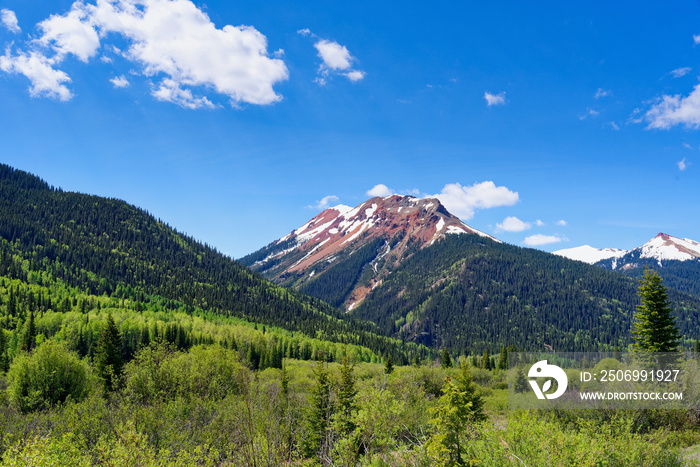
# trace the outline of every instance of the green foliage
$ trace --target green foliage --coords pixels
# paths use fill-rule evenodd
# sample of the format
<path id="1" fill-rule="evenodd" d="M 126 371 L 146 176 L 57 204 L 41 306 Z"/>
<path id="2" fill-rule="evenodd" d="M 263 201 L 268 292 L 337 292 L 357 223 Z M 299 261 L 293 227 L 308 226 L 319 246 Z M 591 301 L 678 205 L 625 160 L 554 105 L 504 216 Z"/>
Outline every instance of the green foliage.
<path id="1" fill-rule="evenodd" d="M 449 351 L 445 348 L 444 348 L 441 355 L 441 364 L 442 368 L 451 368 L 452 366 L 452 360 Z"/>
<path id="2" fill-rule="evenodd" d="M 307 416 L 308 433 L 303 444 L 304 453 L 308 456 L 316 455 L 321 458 L 327 456 L 330 446 L 327 436 L 329 432 L 331 418 L 333 414 L 333 405 L 331 399 L 331 387 L 330 374 L 322 352 L 319 356 L 316 368 L 314 372 L 315 378 L 315 383 L 310 392 L 309 399 L 309 406 Z"/>
<path id="3" fill-rule="evenodd" d="M 451 235 L 430 246 L 417 251 L 381 282 L 351 314 L 375 322 L 386 334 L 438 348 L 446 348 L 453 353 L 481 354 L 486 349 L 493 354 L 506 345 L 516 343 L 521 350 L 540 350 L 547 344 L 561 351 L 606 351 L 618 346 L 625 348 L 631 343 L 630 334 L 634 309 L 638 301 L 635 281 L 617 273 L 540 251 L 494 242 L 477 235 Z M 700 300 L 696 297 L 673 291 L 680 332 L 687 336 L 700 336 Z M 394 324 L 403 320 L 412 324 L 398 328 Z"/>
<path id="4" fill-rule="evenodd" d="M 637 306 L 637 311 L 632 331 L 635 342 L 633 348 L 636 352 L 645 352 L 668 353 L 677 351 L 681 340 L 681 336 L 676 325 L 676 319 L 672 314 L 671 302 L 669 301 L 666 288 L 662 285 L 662 280 L 658 273 L 647 269 L 639 287 L 639 295 L 641 299 L 641 304 Z"/>
<path id="5" fill-rule="evenodd" d="M 63 344 L 53 341 L 48 341 L 35 350 L 31 355 L 23 353 L 15 358 L 8 373 L 8 390 L 11 402 L 17 405 L 21 410 L 26 412 L 41 409 L 63 403 L 69 398 L 80 401 L 85 398 L 93 387 L 91 370 L 87 363 L 81 360 Z"/>
<path id="6" fill-rule="evenodd" d="M 111 313 L 108 313 L 106 322 L 100 334 L 97 344 L 97 350 L 95 356 L 95 363 L 98 376 L 102 379 L 106 391 L 112 391 L 121 376 L 123 364 L 122 355 L 122 337 L 115 323 Z"/>
<path id="7" fill-rule="evenodd" d="M 527 392 L 529 388 L 528 381 L 521 367 L 520 366 L 517 370 L 515 379 L 514 384 L 514 391 L 517 393 L 522 393 Z"/>
<path id="8" fill-rule="evenodd" d="M 133 361 L 127 364 L 125 370 L 125 393 L 129 399 L 142 404 L 153 404 L 160 400 L 171 400 L 177 397 L 221 400 L 228 395 L 241 393 L 244 382 L 243 368 L 236 353 L 218 346 L 208 347 L 194 347 L 188 352 L 177 352 L 169 344 L 155 342 L 138 352 Z"/>

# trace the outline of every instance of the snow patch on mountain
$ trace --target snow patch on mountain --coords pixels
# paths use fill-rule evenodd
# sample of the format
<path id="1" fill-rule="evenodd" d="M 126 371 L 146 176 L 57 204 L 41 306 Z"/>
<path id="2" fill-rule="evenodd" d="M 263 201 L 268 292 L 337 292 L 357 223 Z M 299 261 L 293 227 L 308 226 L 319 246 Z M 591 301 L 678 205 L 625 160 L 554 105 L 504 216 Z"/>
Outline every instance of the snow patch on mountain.
<path id="1" fill-rule="evenodd" d="M 589 264 L 593 264 L 599 261 L 611 258 L 616 258 L 624 255 L 628 252 L 625 250 L 610 248 L 599 249 L 588 245 L 584 245 L 582 246 L 568 249 L 564 249 L 553 252 L 553 254 L 575 260 L 584 262 Z"/>

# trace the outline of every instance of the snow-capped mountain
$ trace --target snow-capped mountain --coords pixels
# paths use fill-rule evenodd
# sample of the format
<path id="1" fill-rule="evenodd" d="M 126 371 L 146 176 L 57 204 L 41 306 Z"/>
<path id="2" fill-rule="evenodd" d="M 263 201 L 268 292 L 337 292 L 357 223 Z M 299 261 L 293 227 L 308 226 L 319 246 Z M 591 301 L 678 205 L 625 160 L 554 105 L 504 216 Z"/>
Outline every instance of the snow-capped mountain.
<path id="1" fill-rule="evenodd" d="M 673 260 L 684 261 L 700 258 L 700 243 L 689 239 L 682 239 L 668 235 L 669 234 L 660 233 L 641 247 L 640 258 L 651 258 L 657 260 L 661 267 L 663 261 Z"/>
<path id="2" fill-rule="evenodd" d="M 663 267 L 665 261 L 686 261 L 700 258 L 700 243 L 690 239 L 682 239 L 663 233 L 659 234 L 641 246 L 632 250 L 624 250 L 612 248 L 599 249 L 586 245 L 574 248 L 560 250 L 553 252 L 553 254 L 584 262 L 589 264 L 604 263 L 600 265 L 613 269 L 636 267 L 634 260 L 647 259 L 655 260 L 659 267 Z"/>
<path id="3" fill-rule="evenodd" d="M 589 264 L 593 264 L 599 261 L 611 258 L 616 258 L 626 254 L 627 250 L 611 248 L 598 249 L 588 245 L 584 245 L 582 246 L 568 249 L 564 249 L 553 252 L 553 254 L 565 257 L 570 259 L 584 262 Z"/>
<path id="4" fill-rule="evenodd" d="M 240 259 L 243 263 L 266 276 L 286 285 L 292 285 L 301 288 L 312 278 L 332 269 L 336 275 L 343 275 L 343 280 L 351 282 L 347 294 L 341 294 L 333 304 L 350 309 L 356 305 L 394 268 L 407 256 L 418 249 L 431 245 L 449 234 L 475 234 L 497 241 L 496 239 L 467 225 L 446 210 L 438 199 L 394 195 L 386 197 L 374 197 L 353 208 L 348 206 L 340 205 L 325 210 L 300 227 L 255 253 Z"/>

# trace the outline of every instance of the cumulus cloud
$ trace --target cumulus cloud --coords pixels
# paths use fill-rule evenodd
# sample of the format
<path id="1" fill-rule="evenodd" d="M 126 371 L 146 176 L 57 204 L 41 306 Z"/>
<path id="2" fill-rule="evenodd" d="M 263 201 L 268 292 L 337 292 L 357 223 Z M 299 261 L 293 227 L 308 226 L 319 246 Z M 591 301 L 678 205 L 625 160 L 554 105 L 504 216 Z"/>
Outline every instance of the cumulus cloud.
<path id="1" fill-rule="evenodd" d="M 700 35 L 693 35 L 693 40 L 695 45 L 696 45 L 700 44 Z"/>
<path id="2" fill-rule="evenodd" d="M 352 57 L 346 47 L 334 42 L 326 40 L 320 40 L 314 45 L 323 61 L 324 66 L 332 70 L 345 70 L 351 67 Z"/>
<path id="3" fill-rule="evenodd" d="M 458 183 L 446 184 L 441 193 L 431 196 L 440 200 L 443 205 L 452 213 L 461 218 L 467 220 L 472 218 L 478 209 L 485 209 L 502 206 L 509 206 L 513 205 L 519 201 L 519 194 L 510 190 L 503 186 L 497 186 L 491 181 L 485 181 L 469 186 L 463 186 Z"/>
<path id="4" fill-rule="evenodd" d="M 528 222 L 523 221 L 518 218 L 513 216 L 510 216 L 505 218 L 503 222 L 497 224 L 497 231 L 514 232 L 519 232 L 527 230 L 531 228 L 532 224 Z"/>
<path id="5" fill-rule="evenodd" d="M 57 99 L 61 101 L 66 101 L 72 98 L 72 94 L 65 84 L 71 82 L 70 78 L 65 72 L 53 68 L 54 61 L 40 54 L 33 51 L 27 54 L 22 52 L 14 56 L 8 48 L 3 56 L 0 56 L 0 70 L 10 74 L 19 74 L 23 75 L 29 79 L 31 83 L 29 90 L 31 97 L 45 97 Z"/>
<path id="6" fill-rule="evenodd" d="M 86 5 L 75 3 L 67 15 L 54 15 L 38 24 L 39 29 L 43 31 L 42 36 L 37 39 L 39 43 L 54 50 L 58 61 L 62 60 L 64 56 L 71 54 L 75 56 L 81 61 L 86 63 L 91 58 L 95 56 L 100 46 L 100 40 L 97 32 L 91 23 L 90 14 L 86 9 Z"/>
<path id="7" fill-rule="evenodd" d="M 539 227 L 546 225 L 544 223 L 544 222 L 538 219 L 538 220 L 535 221 L 535 225 Z"/>
<path id="8" fill-rule="evenodd" d="M 183 89 L 177 81 L 169 79 L 164 79 L 158 87 L 153 87 L 151 93 L 157 100 L 171 102 L 185 108 L 191 109 L 208 108 L 213 108 L 216 106 L 205 97 L 198 97 L 194 96 L 190 89 Z"/>
<path id="9" fill-rule="evenodd" d="M 566 240 L 566 238 L 554 235 L 534 234 L 536 235 L 529 236 L 524 239 L 523 243 L 528 246 L 541 246 L 560 242 Z"/>
<path id="10" fill-rule="evenodd" d="M 125 76 L 122 75 L 118 77 L 115 77 L 109 80 L 114 86 L 116 88 L 124 88 L 129 86 L 130 84 L 128 80 L 127 80 Z"/>
<path id="11" fill-rule="evenodd" d="M 311 206 L 307 206 L 309 209 L 324 210 L 330 207 L 331 203 L 336 204 L 339 200 L 338 196 L 333 195 L 329 195 L 324 197 L 320 200 L 316 202 L 316 204 Z"/>
<path id="12" fill-rule="evenodd" d="M 273 90 L 273 85 L 288 78 L 288 71 L 283 61 L 268 55 L 266 37 L 251 26 L 235 26 L 227 25 L 220 29 L 213 24 L 207 15 L 188 0 L 98 0 L 96 4 L 75 2 L 68 14 L 51 16 L 37 25 L 43 34 L 28 44 L 32 50 L 28 55 L 23 52 L 14 57 L 6 54 L 5 62 L 33 55 L 52 67 L 58 65 L 68 55 L 73 55 L 85 63 L 95 56 L 103 42 L 115 34 L 127 39 L 128 48 L 122 53 L 123 57 L 140 65 L 142 74 L 149 76 L 163 76 L 160 82 L 155 84 L 153 94 L 157 99 L 172 102 L 187 108 L 213 107 L 206 97 L 193 95 L 192 89 L 199 87 L 228 97 L 233 104 L 242 103 L 265 105 L 279 101 L 282 97 Z M 4 70 L 18 68 L 20 63 L 5 66 Z M 50 58 L 47 51 L 54 52 Z M 63 78 L 62 83 L 71 81 Z"/>
<path id="13" fill-rule="evenodd" d="M 382 184 L 378 184 L 366 192 L 367 195 L 373 197 L 383 197 L 390 196 L 396 193 L 391 189 L 386 186 L 387 185 Z"/>
<path id="14" fill-rule="evenodd" d="M 671 71 L 670 74 L 675 78 L 677 78 L 682 77 L 686 75 L 691 71 L 691 67 L 681 67 L 683 68 L 678 68 Z"/>
<path id="15" fill-rule="evenodd" d="M 307 37 L 312 37 L 318 39 L 314 46 L 322 62 L 319 68 L 319 75 L 313 81 L 321 86 L 327 84 L 328 80 L 332 75 L 339 75 L 344 76 L 352 82 L 358 82 L 365 78 L 366 72 L 352 68 L 357 59 L 352 56 L 346 46 L 342 45 L 337 42 L 320 38 L 306 27 L 297 31 L 298 34 Z"/>
<path id="16" fill-rule="evenodd" d="M 684 171 L 691 165 L 689 161 L 688 163 L 685 157 L 682 160 L 677 162 L 677 166 L 680 171 Z"/>
<path id="17" fill-rule="evenodd" d="M 506 103 L 505 94 L 507 93 L 503 92 L 497 94 L 493 94 L 487 91 L 484 94 L 484 98 L 487 102 L 487 106 L 492 106 L 505 105 Z"/>
<path id="18" fill-rule="evenodd" d="M 643 119 L 648 122 L 647 129 L 668 129 L 677 125 L 683 125 L 689 128 L 700 128 L 700 84 L 695 86 L 693 90 L 688 96 L 684 97 L 680 95 L 665 95 L 658 99 L 654 105 L 645 113 Z"/>
<path id="19" fill-rule="evenodd" d="M 21 32 L 21 28 L 19 27 L 17 18 L 15 12 L 11 10 L 7 9 L 0 9 L 0 20 L 5 28 L 11 32 L 17 34 Z"/>
<path id="20" fill-rule="evenodd" d="M 567 224 L 568 223 L 564 220 L 560 220 L 556 222 L 556 225 L 561 226 L 566 226 Z"/>

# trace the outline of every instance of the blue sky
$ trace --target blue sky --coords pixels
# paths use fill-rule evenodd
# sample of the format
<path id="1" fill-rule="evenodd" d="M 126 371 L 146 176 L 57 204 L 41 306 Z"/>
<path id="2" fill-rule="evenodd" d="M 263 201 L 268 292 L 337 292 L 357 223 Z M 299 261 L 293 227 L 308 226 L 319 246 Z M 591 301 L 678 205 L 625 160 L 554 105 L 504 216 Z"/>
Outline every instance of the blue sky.
<path id="1" fill-rule="evenodd" d="M 101 0 L 37 2 L 2 0 L 0 6 L 0 161 L 31 172 L 64 189 L 124 199 L 149 211 L 178 229 L 237 258 L 254 251 L 306 222 L 324 205 L 361 203 L 372 193 L 439 195 L 448 208 L 470 225 L 510 243 L 552 251 L 586 244 L 629 249 L 641 245 L 659 232 L 700 240 L 700 45 L 700 5 L 696 2 L 380 2 L 251 2 L 164 0 Z"/>

